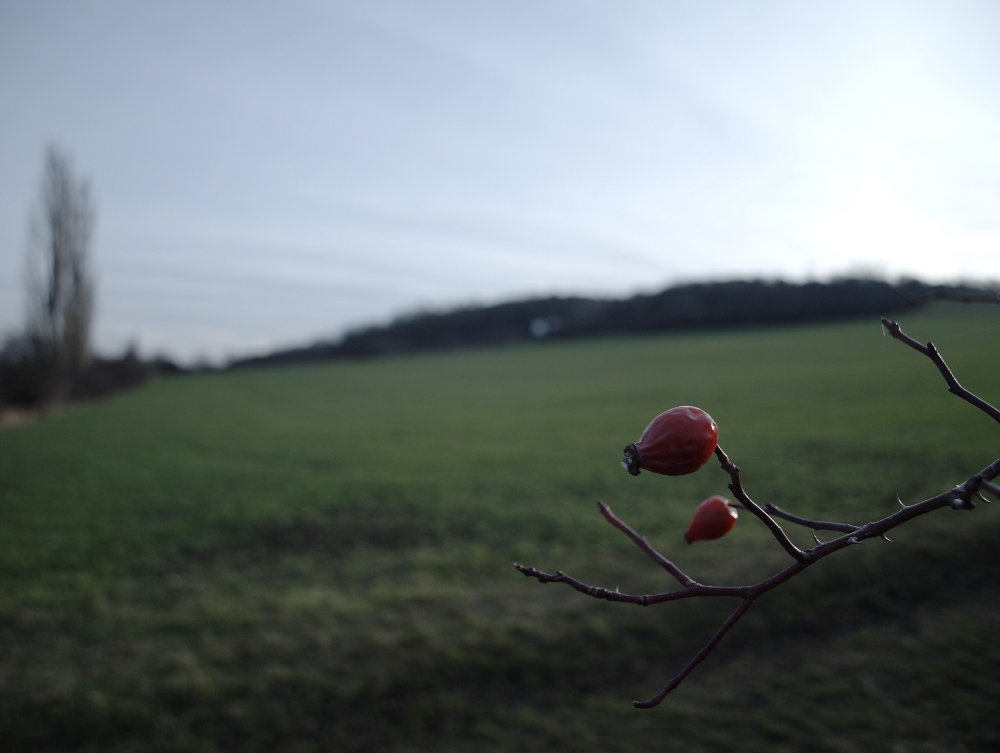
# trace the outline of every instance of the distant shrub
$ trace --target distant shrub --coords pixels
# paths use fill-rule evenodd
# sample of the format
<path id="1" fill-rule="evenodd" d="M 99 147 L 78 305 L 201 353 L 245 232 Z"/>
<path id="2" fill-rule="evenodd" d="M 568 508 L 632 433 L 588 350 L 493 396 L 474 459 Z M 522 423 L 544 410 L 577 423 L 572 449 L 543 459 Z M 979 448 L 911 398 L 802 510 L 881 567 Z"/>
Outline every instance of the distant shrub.
<path id="1" fill-rule="evenodd" d="M 39 408 L 60 399 L 81 400 L 101 398 L 138 386 L 157 373 L 174 373 L 182 370 L 174 364 L 162 359 L 150 362 L 144 361 L 131 348 L 120 358 L 92 358 L 87 366 L 73 375 L 67 389 L 57 378 L 58 372 L 54 367 L 56 357 L 37 339 L 27 336 L 16 336 L 8 339 L 0 352 L 0 407 Z"/>
<path id="2" fill-rule="evenodd" d="M 24 335 L 9 338 L 0 350 L 0 406 L 31 407 L 43 404 L 51 400 L 57 389 L 55 362 L 54 355 L 38 339 Z"/>

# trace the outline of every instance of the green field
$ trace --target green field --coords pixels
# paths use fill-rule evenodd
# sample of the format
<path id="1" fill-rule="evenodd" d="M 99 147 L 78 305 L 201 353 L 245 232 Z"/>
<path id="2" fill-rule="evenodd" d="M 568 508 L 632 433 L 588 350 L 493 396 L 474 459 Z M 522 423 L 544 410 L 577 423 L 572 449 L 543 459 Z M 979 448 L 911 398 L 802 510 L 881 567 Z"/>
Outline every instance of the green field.
<path id="1" fill-rule="evenodd" d="M 589 599 L 562 585 L 529 581 L 511 567 L 514 560 L 631 593 L 669 590 L 674 583 L 597 514 L 599 497 L 702 583 L 747 584 L 785 565 L 788 558 L 760 523 L 745 514 L 726 539 L 687 546 L 680 535 L 698 501 L 726 490 L 727 477 L 714 462 L 690 477 L 630 476 L 618 465 L 622 451 L 662 409 L 689 403 L 706 409 L 720 425 L 720 444 L 741 467 L 750 496 L 806 515 L 862 523 L 893 512 L 897 493 L 908 502 L 943 491 L 1000 455 L 1000 426 L 949 394 L 930 361 L 884 335 L 874 322 L 587 341 L 166 378 L 110 401 L 80 406 L 0 433 L 0 746 L 4 751 L 802 751 L 986 751 L 1000 747 L 1000 563 L 996 558 L 1000 505 L 938 511 L 895 531 L 893 543 L 872 541 L 836 554 L 761 600 L 702 666 L 658 710 L 636 711 L 629 702 L 653 695 L 712 634 L 736 602 L 697 599 L 643 609 Z M 909 334 L 936 342 L 964 385 L 1000 404 L 1000 307 L 940 306 L 902 319 Z M 789 530 L 801 547 L 812 541 L 807 530 Z"/>

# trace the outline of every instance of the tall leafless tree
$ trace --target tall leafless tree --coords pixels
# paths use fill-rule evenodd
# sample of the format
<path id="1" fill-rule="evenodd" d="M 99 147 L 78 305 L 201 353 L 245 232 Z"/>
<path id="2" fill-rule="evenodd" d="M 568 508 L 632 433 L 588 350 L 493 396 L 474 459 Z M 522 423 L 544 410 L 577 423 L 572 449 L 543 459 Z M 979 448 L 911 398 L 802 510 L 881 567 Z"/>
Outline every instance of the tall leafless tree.
<path id="1" fill-rule="evenodd" d="M 28 266 L 28 313 L 27 330 L 40 358 L 47 362 L 52 397 L 64 396 L 73 381 L 89 364 L 89 347 L 94 298 L 94 287 L 90 266 L 89 252 L 95 216 L 88 183 L 74 175 L 71 158 L 53 145 L 47 148 L 40 205 L 32 221 Z"/>

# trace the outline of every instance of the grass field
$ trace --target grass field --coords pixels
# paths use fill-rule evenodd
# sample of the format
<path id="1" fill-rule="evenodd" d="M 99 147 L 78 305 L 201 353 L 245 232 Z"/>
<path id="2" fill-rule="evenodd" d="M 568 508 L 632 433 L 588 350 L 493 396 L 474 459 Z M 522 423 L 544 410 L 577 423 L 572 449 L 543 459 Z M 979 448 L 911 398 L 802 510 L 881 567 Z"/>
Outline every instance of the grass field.
<path id="1" fill-rule="evenodd" d="M 996 557 L 1000 506 L 934 513 L 897 530 L 894 543 L 870 542 L 835 555 L 762 600 L 662 708 L 634 711 L 629 702 L 653 695 L 710 636 L 735 602 L 696 600 L 641 609 L 588 599 L 560 584 L 542 585 L 515 572 L 513 560 L 633 593 L 666 590 L 672 583 L 596 512 L 599 497 L 702 582 L 741 584 L 768 575 L 788 559 L 762 526 L 746 515 L 723 541 L 686 546 L 680 536 L 697 502 L 725 489 L 728 478 L 714 462 L 688 477 L 629 476 L 618 466 L 622 450 L 658 412 L 682 403 L 704 407 L 720 425 L 720 445 L 741 465 L 749 494 L 806 515 L 862 523 L 892 512 L 897 492 L 908 502 L 943 491 L 1000 455 L 1000 426 L 947 393 L 933 364 L 867 322 L 578 342 L 160 379 L 139 391 L 0 432 L 0 748 L 7 751 L 716 751 L 971 751 L 1000 750 L 1000 563 Z M 1000 307 L 942 306 L 902 319 L 911 335 L 936 342 L 964 385 L 1000 404 Z M 789 532 L 804 547 L 810 535 L 799 528 Z"/>

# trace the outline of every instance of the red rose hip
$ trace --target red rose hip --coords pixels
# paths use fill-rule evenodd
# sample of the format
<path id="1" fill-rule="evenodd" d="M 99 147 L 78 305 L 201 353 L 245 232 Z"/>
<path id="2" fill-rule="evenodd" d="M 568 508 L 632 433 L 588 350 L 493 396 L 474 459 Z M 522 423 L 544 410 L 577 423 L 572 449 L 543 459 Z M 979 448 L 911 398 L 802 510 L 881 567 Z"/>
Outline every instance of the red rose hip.
<path id="1" fill-rule="evenodd" d="M 685 540 L 689 543 L 702 540 L 711 540 L 720 538 L 729 532 L 734 527 L 738 515 L 737 511 L 727 499 L 721 496 L 713 496 L 700 503 L 684 535 Z"/>
<path id="2" fill-rule="evenodd" d="M 622 464 L 631 475 L 638 475 L 641 468 L 656 473 L 673 476 L 693 473 L 704 465 L 715 451 L 718 437 L 718 427 L 706 412 L 696 407 L 688 406 L 679 406 L 660 414 L 649 424 L 638 441 L 625 447 Z"/>

